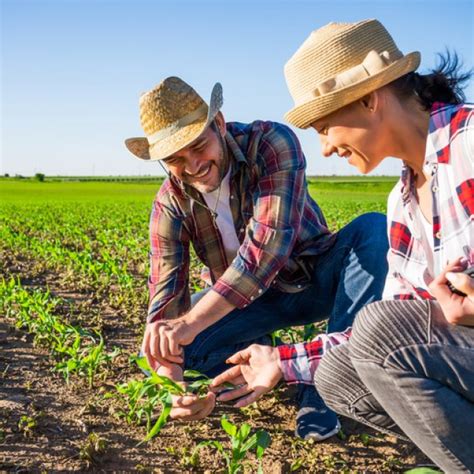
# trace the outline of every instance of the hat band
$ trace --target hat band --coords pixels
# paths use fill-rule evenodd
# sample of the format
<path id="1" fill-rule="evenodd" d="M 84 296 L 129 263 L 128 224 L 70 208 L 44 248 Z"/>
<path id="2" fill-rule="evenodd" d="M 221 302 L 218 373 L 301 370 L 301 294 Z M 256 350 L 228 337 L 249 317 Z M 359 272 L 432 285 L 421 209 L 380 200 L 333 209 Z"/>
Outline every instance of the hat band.
<path id="1" fill-rule="evenodd" d="M 203 103 L 202 105 L 192 112 L 182 117 L 178 120 L 174 122 L 170 125 L 162 129 L 147 137 L 150 146 L 151 146 L 162 140 L 167 138 L 179 131 L 182 128 L 196 121 L 203 116 L 207 115 L 208 107 L 206 103 Z"/>
<path id="2" fill-rule="evenodd" d="M 355 66 L 329 79 L 318 84 L 314 90 L 310 92 L 311 97 L 308 97 L 305 101 L 327 94 L 351 85 L 376 74 L 399 59 L 404 55 L 398 50 L 393 53 L 386 51 L 379 53 L 375 50 L 371 50 L 364 59 L 361 64 Z"/>

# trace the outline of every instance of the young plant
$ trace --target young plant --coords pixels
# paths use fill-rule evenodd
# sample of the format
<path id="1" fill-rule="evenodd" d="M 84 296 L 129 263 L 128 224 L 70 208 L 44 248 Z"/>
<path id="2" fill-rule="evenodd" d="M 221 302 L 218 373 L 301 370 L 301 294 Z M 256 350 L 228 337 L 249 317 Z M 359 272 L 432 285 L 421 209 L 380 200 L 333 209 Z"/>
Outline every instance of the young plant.
<path id="1" fill-rule="evenodd" d="M 221 442 L 216 440 L 204 441 L 198 444 L 195 449 L 193 454 L 204 447 L 209 446 L 214 447 L 222 456 L 225 460 L 228 474 L 235 474 L 243 471 L 246 463 L 244 461 L 250 451 L 255 450 L 256 456 L 259 464 L 258 473 L 263 474 L 263 470 L 261 461 L 265 450 L 269 445 L 271 441 L 269 433 L 263 430 L 259 430 L 251 435 L 251 426 L 245 422 L 239 427 L 233 424 L 223 415 L 221 419 L 221 425 L 225 432 L 229 435 L 231 442 L 231 451 L 227 452 Z"/>

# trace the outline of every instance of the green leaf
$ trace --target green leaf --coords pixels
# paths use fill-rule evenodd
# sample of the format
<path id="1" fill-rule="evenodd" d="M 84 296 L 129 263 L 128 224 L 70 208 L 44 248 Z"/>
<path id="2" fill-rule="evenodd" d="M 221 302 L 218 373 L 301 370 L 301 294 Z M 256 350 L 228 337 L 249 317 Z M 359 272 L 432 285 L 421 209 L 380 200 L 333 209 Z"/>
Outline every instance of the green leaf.
<path id="1" fill-rule="evenodd" d="M 240 427 L 240 428 L 238 436 L 243 441 L 247 438 L 250 433 L 251 429 L 251 427 L 249 424 L 245 423 Z"/>
<path id="2" fill-rule="evenodd" d="M 221 419 L 221 424 L 226 433 L 233 438 L 236 436 L 237 431 L 237 427 L 227 420 L 226 416 L 224 414 Z"/>
<path id="3" fill-rule="evenodd" d="M 205 380 L 211 380 L 206 375 L 194 370 L 185 370 L 184 373 L 184 377 L 187 378 L 197 379 L 201 378 Z"/>
<path id="4" fill-rule="evenodd" d="M 170 413 L 172 407 L 171 396 L 170 394 L 168 398 L 164 403 L 162 411 L 159 418 L 151 429 L 147 434 L 144 440 L 145 442 L 148 441 L 158 434 L 166 423 Z"/>
<path id="5" fill-rule="evenodd" d="M 257 437 L 257 446 L 256 455 L 258 460 L 262 457 L 265 450 L 270 444 L 271 442 L 271 437 L 268 432 L 264 431 L 265 430 L 261 430 L 256 433 Z"/>

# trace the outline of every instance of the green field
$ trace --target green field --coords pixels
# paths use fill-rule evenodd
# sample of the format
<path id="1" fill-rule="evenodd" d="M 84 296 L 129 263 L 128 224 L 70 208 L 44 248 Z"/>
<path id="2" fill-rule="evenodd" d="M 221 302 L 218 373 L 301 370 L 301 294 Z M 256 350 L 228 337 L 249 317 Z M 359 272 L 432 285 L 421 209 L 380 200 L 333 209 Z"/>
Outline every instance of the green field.
<path id="1" fill-rule="evenodd" d="M 190 425 L 174 422 L 168 423 L 159 435 L 144 445 L 136 446 L 150 432 L 160 408 L 159 396 L 166 392 L 143 377 L 129 357 L 137 354 L 146 315 L 148 259 L 148 220 L 152 201 L 162 181 L 132 178 L 118 182 L 104 178 L 100 181 L 12 179 L 0 179 L 0 340 L 8 350 L 0 355 L 0 372 L 8 375 L 0 398 L 28 399 L 28 404 L 7 403 L 0 418 L 0 441 L 7 439 L 12 447 L 8 456 L 0 457 L 0 468 L 23 468 L 31 470 L 81 470 L 92 467 L 108 470 L 156 470 L 163 472 L 222 470 L 225 462 L 209 446 L 193 454 L 200 440 L 213 440 L 229 447 L 220 424 L 221 415 L 227 415 L 246 432 L 250 429 L 265 429 L 272 438 L 272 444 L 263 460 L 264 472 L 392 471 L 415 463 L 418 454 L 408 454 L 392 439 L 347 421 L 338 439 L 316 446 L 293 437 L 294 411 L 283 388 L 248 409 L 236 410 L 224 405 L 218 407 L 210 418 Z M 396 182 L 395 178 L 326 177 L 308 179 L 310 194 L 321 206 L 331 229 L 337 230 L 361 213 L 373 211 L 385 212 L 388 193 Z M 192 255 L 190 283 L 193 290 L 203 286 L 199 279 L 200 263 Z M 253 473 L 258 463 L 254 451 L 245 454 Z M 45 453 L 39 458 L 28 456 L 33 448 Z M 370 446 L 370 458 L 359 453 Z M 302 333 L 287 333 L 293 339 Z M 53 394 L 46 403 L 45 393 Z M 25 367 L 23 360 L 33 361 Z"/>

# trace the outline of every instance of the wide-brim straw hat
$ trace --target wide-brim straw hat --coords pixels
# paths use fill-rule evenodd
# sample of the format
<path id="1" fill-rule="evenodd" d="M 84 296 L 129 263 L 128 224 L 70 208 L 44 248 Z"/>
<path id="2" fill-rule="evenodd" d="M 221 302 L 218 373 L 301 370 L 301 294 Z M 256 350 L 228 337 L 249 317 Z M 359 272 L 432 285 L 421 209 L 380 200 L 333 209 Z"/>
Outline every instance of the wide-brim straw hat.
<path id="1" fill-rule="evenodd" d="M 355 23 L 330 23 L 312 33 L 285 65 L 285 75 L 287 84 L 294 101 L 294 108 L 285 114 L 286 120 L 296 127 L 307 128 L 315 121 L 361 98 L 375 90 L 418 68 L 420 61 L 420 52 L 412 52 L 405 55 L 399 50 L 391 36 L 382 24 L 374 18 Z"/>
<path id="2" fill-rule="evenodd" d="M 213 121 L 223 104 L 222 85 L 216 82 L 212 90 L 209 105 L 204 101 L 194 89 L 181 79 L 177 77 L 168 77 L 150 91 L 141 95 L 139 102 L 141 124 L 146 136 L 125 139 L 125 143 L 130 153 L 143 160 L 160 160 L 170 156 L 193 142 Z"/>

